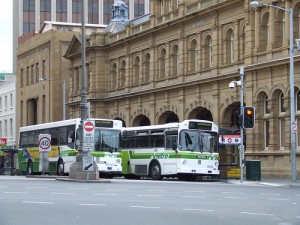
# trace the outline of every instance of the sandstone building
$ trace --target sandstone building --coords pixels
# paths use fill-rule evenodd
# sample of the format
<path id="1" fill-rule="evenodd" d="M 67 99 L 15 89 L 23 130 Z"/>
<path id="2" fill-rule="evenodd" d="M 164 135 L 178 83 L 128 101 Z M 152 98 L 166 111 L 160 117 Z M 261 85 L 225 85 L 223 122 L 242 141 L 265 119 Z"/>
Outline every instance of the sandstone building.
<path id="1" fill-rule="evenodd" d="M 149 14 L 123 24 L 117 20 L 108 25 L 105 32 L 92 33 L 86 40 L 87 65 L 81 66 L 81 39 L 74 35 L 64 57 L 68 60 L 68 118 L 80 117 L 81 70 L 86 68 L 87 94 L 91 117 L 121 119 L 125 126 L 134 126 L 165 123 L 195 118 L 212 120 L 222 128 L 236 129 L 240 104 L 240 92 L 239 87 L 232 89 L 228 87 L 229 82 L 240 79 L 239 68 L 244 66 L 244 105 L 253 105 L 256 109 L 256 119 L 255 128 L 246 131 L 246 159 L 261 159 L 262 176 L 280 176 L 289 177 L 291 173 L 290 149 L 289 50 L 289 13 L 282 10 L 268 7 L 263 7 L 255 10 L 251 8 L 249 0 L 151 0 Z M 285 8 L 294 8 L 294 38 L 300 38 L 300 2 L 296 0 L 271 0 L 266 2 Z M 295 49 L 295 106 L 297 123 L 300 128 L 300 55 Z M 230 148 L 228 156 L 230 162 L 238 164 L 236 148 Z M 297 153 L 297 165 L 300 165 L 300 136 L 298 132 L 296 141 Z"/>

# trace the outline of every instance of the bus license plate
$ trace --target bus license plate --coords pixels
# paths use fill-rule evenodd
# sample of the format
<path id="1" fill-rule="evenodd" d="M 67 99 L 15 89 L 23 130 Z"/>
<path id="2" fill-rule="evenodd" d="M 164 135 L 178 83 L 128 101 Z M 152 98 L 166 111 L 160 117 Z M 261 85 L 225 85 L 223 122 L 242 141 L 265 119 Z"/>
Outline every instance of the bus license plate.
<path id="1" fill-rule="evenodd" d="M 112 167 L 107 167 L 107 170 L 112 170 Z"/>
<path id="2" fill-rule="evenodd" d="M 198 164 L 201 164 L 201 160 L 198 160 Z"/>

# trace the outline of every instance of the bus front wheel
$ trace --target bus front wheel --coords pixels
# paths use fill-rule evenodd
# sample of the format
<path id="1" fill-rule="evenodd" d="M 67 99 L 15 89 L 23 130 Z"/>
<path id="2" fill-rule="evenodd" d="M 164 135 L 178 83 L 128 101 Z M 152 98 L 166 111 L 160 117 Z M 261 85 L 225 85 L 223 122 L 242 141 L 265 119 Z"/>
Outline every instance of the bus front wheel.
<path id="1" fill-rule="evenodd" d="M 152 163 L 150 167 L 150 177 L 154 180 L 160 180 L 162 179 L 161 170 L 160 164 L 156 161 Z"/>
<path id="2" fill-rule="evenodd" d="M 33 175 L 33 164 L 31 160 L 29 160 L 27 166 L 27 175 Z"/>

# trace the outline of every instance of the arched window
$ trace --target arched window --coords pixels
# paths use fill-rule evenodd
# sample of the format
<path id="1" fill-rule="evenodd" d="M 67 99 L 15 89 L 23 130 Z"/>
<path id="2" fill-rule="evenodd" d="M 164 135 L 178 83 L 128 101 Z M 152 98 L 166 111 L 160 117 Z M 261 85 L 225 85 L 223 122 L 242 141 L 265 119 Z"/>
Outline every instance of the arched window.
<path id="1" fill-rule="evenodd" d="M 265 13 L 262 18 L 261 29 L 261 37 L 260 44 L 261 42 L 260 49 L 262 50 L 266 50 L 267 46 L 269 42 L 269 35 L 270 31 L 269 26 L 269 13 Z"/>
<path id="2" fill-rule="evenodd" d="M 178 46 L 176 45 L 174 46 L 173 46 L 171 58 L 171 76 L 176 76 L 178 72 Z"/>
<path id="3" fill-rule="evenodd" d="M 117 80 L 117 66 L 115 62 L 112 66 L 111 75 L 111 89 L 115 89 L 116 88 Z"/>
<path id="4" fill-rule="evenodd" d="M 150 55 L 148 52 L 145 56 L 144 65 L 144 73 L 143 82 L 148 82 L 150 77 Z"/>
<path id="5" fill-rule="evenodd" d="M 165 66 L 166 68 L 166 51 L 167 50 L 163 49 L 162 48 L 159 60 L 159 78 L 164 78 L 165 76 L 166 70 Z"/>
<path id="6" fill-rule="evenodd" d="M 192 40 L 189 51 L 189 56 L 190 66 L 189 68 L 191 72 L 192 70 L 192 72 L 196 70 L 196 64 L 197 52 L 196 50 L 197 42 L 194 38 L 194 40 Z"/>
<path id="7" fill-rule="evenodd" d="M 134 68 L 133 83 L 134 84 L 138 84 L 139 82 L 139 78 L 140 62 L 140 58 L 138 57 L 135 58 Z"/>
<path id="8" fill-rule="evenodd" d="M 204 64 L 204 68 L 210 68 L 212 65 L 212 41 L 211 36 L 207 36 L 205 39 L 204 46 L 204 53 L 203 58 Z"/>
<path id="9" fill-rule="evenodd" d="M 278 107 L 279 105 L 279 110 L 278 115 L 279 115 L 278 119 L 279 135 L 278 141 L 279 139 L 279 145 L 280 149 L 283 149 L 285 144 L 285 113 L 286 111 L 284 107 L 284 95 L 282 92 L 279 96 L 279 102 Z"/>
<path id="10" fill-rule="evenodd" d="M 126 77 L 126 62 L 124 59 L 121 64 L 120 72 L 119 87 L 121 88 L 125 87 Z"/>
<path id="11" fill-rule="evenodd" d="M 235 43 L 234 42 L 234 33 L 232 29 L 229 29 L 226 34 L 225 45 L 226 45 L 225 48 L 225 62 L 228 63 L 233 63 L 234 61 L 234 49 L 235 51 L 234 47 Z"/>

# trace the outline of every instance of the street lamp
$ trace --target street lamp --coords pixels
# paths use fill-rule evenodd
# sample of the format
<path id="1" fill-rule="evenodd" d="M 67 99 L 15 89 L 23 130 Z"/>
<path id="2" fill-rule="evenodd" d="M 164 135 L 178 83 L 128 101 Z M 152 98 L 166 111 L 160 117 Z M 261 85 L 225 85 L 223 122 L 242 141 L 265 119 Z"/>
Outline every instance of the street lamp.
<path id="1" fill-rule="evenodd" d="M 238 81 L 231 81 L 229 84 L 229 88 L 235 88 L 236 86 L 240 86 L 240 116 L 244 115 L 243 114 L 244 98 L 244 67 L 240 67 L 240 80 Z M 240 168 L 240 182 L 243 183 L 243 176 L 244 170 L 243 172 L 244 160 L 244 139 L 243 141 L 244 135 L 244 130 L 242 125 L 240 123 L 240 131 L 241 141 L 239 150 Z"/>
<path id="2" fill-rule="evenodd" d="M 294 183 L 296 182 L 296 144 L 295 144 L 297 129 L 297 124 L 295 120 L 295 116 L 294 87 L 294 60 L 293 31 L 293 8 L 287 9 L 277 6 L 260 2 L 261 1 L 252 1 L 250 4 L 251 7 L 256 9 L 256 8 L 264 6 L 275 8 L 289 12 L 290 18 L 290 39 L 289 44 L 290 66 L 290 80 L 289 78 L 290 86 L 290 124 L 291 146 L 291 182 Z M 298 48 L 298 44 L 297 42 L 297 46 Z"/>
<path id="3" fill-rule="evenodd" d="M 66 94 L 66 84 L 65 80 L 59 80 L 51 79 L 43 78 L 39 78 L 39 81 L 49 81 L 58 82 L 62 84 L 63 86 L 63 120 L 65 120 L 66 110 L 66 98 L 65 100 Z"/>

